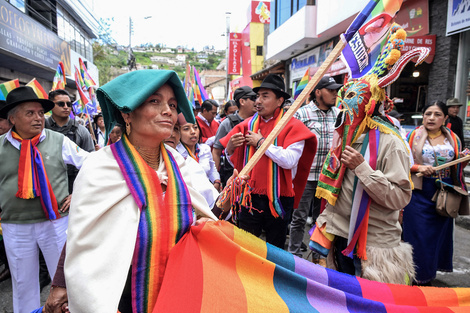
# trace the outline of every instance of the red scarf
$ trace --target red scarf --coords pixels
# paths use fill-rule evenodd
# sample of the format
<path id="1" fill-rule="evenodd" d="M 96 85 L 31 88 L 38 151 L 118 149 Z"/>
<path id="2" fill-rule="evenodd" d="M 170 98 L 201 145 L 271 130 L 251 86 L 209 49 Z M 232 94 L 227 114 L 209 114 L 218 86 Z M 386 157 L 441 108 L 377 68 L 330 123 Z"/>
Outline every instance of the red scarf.
<path id="1" fill-rule="evenodd" d="M 11 132 L 13 138 L 17 140 L 21 144 L 18 171 L 18 190 L 15 196 L 22 199 L 33 199 L 36 197 L 40 197 L 42 207 L 47 218 L 53 220 L 61 217 L 59 212 L 56 198 L 53 192 L 52 187 L 48 178 L 41 153 L 37 147 L 39 143 L 40 133 L 31 139 L 22 139 L 21 136 L 14 131 Z"/>

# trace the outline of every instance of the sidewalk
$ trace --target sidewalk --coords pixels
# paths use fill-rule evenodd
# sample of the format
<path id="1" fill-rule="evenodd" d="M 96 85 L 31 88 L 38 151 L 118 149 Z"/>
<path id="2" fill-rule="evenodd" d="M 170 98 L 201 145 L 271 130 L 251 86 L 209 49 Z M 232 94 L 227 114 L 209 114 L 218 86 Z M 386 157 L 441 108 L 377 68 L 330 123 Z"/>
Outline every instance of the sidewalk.
<path id="1" fill-rule="evenodd" d="M 456 218 L 456 225 L 457 225 L 468 230 L 470 230 L 470 216 L 460 216 Z"/>

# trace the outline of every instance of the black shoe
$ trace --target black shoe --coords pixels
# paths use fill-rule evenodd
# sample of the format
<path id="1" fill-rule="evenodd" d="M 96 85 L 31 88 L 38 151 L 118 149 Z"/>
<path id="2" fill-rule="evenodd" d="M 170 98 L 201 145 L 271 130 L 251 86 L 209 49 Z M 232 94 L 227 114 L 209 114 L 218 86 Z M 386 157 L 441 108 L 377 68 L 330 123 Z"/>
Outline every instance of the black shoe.
<path id="1" fill-rule="evenodd" d="M 303 252 L 307 251 L 307 247 L 305 243 L 303 242 L 302 241 L 300 250 Z"/>
<path id="2" fill-rule="evenodd" d="M 11 278 L 11 274 L 9 268 L 5 268 L 0 274 L 0 282 L 2 282 L 10 278 Z"/>

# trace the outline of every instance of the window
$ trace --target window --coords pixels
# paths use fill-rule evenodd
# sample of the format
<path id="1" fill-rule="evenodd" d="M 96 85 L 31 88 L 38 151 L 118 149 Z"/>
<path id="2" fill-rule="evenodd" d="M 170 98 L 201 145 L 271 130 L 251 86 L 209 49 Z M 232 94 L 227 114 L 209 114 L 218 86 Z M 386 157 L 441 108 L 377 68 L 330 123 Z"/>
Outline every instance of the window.
<path id="1" fill-rule="evenodd" d="M 263 54 L 263 46 L 256 46 L 256 55 L 258 56 L 262 56 Z"/>

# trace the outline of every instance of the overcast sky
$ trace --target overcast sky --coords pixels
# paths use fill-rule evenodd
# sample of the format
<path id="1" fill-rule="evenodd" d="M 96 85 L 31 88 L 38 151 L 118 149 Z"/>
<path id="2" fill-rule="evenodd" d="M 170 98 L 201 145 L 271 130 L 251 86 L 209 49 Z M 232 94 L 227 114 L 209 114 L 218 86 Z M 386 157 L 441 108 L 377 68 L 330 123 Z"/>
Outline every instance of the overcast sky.
<path id="1" fill-rule="evenodd" d="M 247 24 L 247 10 L 251 0 L 133 0 L 125 2 L 113 0 L 94 0 L 92 4 L 98 17 L 107 18 L 114 18 L 112 29 L 113 38 L 120 44 L 129 45 L 129 17 L 133 19 L 134 31 L 132 38 L 132 46 L 149 42 L 153 44 L 163 44 L 169 47 L 174 47 L 181 45 L 200 50 L 204 46 L 213 46 L 217 49 L 225 49 L 227 44 L 226 37 L 220 36 L 226 32 L 226 12 L 230 12 L 231 31 L 241 32 Z"/>

